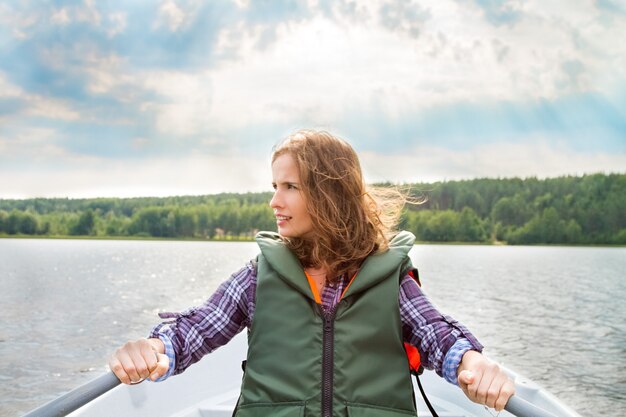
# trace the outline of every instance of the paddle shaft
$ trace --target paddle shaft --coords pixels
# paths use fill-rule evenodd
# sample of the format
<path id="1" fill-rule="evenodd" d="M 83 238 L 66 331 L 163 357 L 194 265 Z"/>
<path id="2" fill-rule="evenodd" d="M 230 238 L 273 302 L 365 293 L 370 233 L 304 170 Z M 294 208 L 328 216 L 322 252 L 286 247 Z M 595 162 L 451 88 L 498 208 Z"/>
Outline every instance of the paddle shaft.
<path id="1" fill-rule="evenodd" d="M 557 417 L 556 415 L 538 407 L 522 398 L 514 395 L 515 396 L 510 397 L 506 405 L 505 406 L 505 410 L 518 417 Z"/>
<path id="2" fill-rule="evenodd" d="M 119 380 L 111 371 L 59 397 L 24 415 L 24 417 L 60 417 L 65 416 L 105 393 L 120 384 Z M 504 409 L 518 417 L 556 417 L 555 415 L 538 407 L 520 397 L 514 396 L 509 399 Z"/>
<path id="3" fill-rule="evenodd" d="M 107 373 L 90 381 L 28 413 L 23 417 L 62 417 L 81 407 L 120 384 L 120 380 L 111 372 Z"/>

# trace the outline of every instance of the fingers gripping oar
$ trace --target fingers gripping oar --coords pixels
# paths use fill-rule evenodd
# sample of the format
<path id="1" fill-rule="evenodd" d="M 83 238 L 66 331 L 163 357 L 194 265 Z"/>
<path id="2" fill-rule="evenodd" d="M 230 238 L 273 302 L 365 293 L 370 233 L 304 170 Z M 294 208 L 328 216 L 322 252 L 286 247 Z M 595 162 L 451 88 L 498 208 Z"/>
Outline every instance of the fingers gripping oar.
<path id="1" fill-rule="evenodd" d="M 32 411 L 23 417 L 59 417 L 64 416 L 79 408 L 110 390 L 120 384 L 120 380 L 111 372 L 107 373 L 88 382 Z"/>
<path id="2" fill-rule="evenodd" d="M 545 410 L 540 408 L 520 397 L 512 395 L 505 406 L 505 410 L 517 417 L 557 417 L 557 416 Z M 421 383 L 421 381 L 418 375 L 416 375 L 419 389 L 422 395 L 422 397 L 430 412 L 433 417 L 439 417 L 426 395 Z"/>

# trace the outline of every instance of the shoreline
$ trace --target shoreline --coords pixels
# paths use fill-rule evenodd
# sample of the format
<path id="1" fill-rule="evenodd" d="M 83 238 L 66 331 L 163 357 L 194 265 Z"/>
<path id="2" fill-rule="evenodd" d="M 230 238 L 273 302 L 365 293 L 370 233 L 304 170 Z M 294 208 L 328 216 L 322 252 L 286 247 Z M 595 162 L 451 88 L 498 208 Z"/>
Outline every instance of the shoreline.
<path id="1" fill-rule="evenodd" d="M 168 237 L 125 236 L 90 236 L 42 235 L 16 235 L 0 234 L 0 239 L 15 239 L 20 240 L 29 239 L 52 240 L 101 240 L 124 241 L 161 241 L 184 242 L 255 242 L 254 237 L 228 237 L 220 238 L 178 237 L 174 238 Z M 413 245 L 444 245 L 459 246 L 463 245 L 476 246 L 497 246 L 520 247 L 526 246 L 531 247 L 574 247 L 625 248 L 626 244 L 613 244 L 605 243 L 601 244 L 545 243 L 514 245 L 502 241 L 486 242 L 473 242 L 451 241 L 447 242 L 435 241 L 416 241 Z"/>

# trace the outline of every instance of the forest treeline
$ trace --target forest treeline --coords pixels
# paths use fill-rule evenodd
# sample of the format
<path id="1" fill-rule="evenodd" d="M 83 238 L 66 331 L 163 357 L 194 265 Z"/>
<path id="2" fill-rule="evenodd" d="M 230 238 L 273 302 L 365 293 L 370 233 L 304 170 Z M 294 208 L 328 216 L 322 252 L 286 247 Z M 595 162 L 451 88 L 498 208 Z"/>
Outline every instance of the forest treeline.
<path id="1" fill-rule="evenodd" d="M 505 242 L 511 244 L 626 244 L 626 174 L 594 174 L 577 177 L 572 176 L 544 179 L 479 179 L 428 184 L 413 184 L 407 187 L 414 198 L 427 197 L 427 202 L 418 205 L 408 204 L 403 211 L 400 228 L 411 231 L 422 241 L 447 242 Z M 219 239 L 243 239 L 253 237 L 258 230 L 275 230 L 275 221 L 268 205 L 272 193 L 225 194 L 155 198 L 98 198 L 94 199 L 40 198 L 20 200 L 0 200 L 0 235 L 136 237 Z"/>

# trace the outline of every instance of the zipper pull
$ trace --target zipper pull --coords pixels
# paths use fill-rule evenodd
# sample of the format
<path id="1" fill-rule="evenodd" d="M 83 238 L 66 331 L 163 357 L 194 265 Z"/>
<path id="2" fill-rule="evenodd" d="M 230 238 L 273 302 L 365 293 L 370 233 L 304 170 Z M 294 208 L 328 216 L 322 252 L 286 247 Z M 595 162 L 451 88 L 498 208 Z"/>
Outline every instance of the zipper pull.
<path id="1" fill-rule="evenodd" d="M 324 331 L 330 332 L 331 330 L 332 332 L 332 319 L 328 317 L 325 317 L 324 320 Z"/>
<path id="2" fill-rule="evenodd" d="M 327 331 L 332 331 L 335 317 L 336 309 L 334 306 L 332 309 L 327 312 L 326 311 L 323 315 L 324 325 L 324 330 Z"/>

